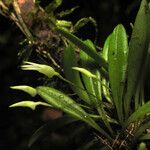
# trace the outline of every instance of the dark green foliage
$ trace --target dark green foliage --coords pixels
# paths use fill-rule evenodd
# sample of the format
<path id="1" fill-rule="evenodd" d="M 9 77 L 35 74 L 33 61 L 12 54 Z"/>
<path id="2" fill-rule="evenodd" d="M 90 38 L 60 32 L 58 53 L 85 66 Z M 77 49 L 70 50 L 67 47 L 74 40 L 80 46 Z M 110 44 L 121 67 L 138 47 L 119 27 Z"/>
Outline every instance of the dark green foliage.
<path id="1" fill-rule="evenodd" d="M 48 78 L 52 78 L 54 74 L 61 79 L 69 84 L 76 95 L 75 97 L 68 96 L 64 89 L 64 93 L 61 91 L 49 86 L 38 86 L 34 92 L 42 98 L 50 106 L 63 111 L 75 119 L 60 118 L 62 126 L 75 121 L 79 120 L 85 124 L 90 130 L 87 134 L 95 134 L 96 140 L 94 138 L 82 145 L 80 149 L 90 149 L 97 145 L 102 149 L 131 149 L 136 145 L 139 150 L 147 149 L 144 141 L 149 139 L 149 131 L 150 120 L 149 116 L 150 112 L 150 102 L 145 101 L 144 92 L 144 84 L 143 79 L 145 76 L 149 61 L 149 53 L 148 51 L 150 39 L 150 5 L 147 0 L 142 0 L 140 8 L 137 15 L 130 40 L 128 45 L 128 39 L 125 28 L 122 24 L 117 25 L 111 34 L 107 38 L 103 48 L 100 52 L 97 52 L 96 46 L 89 40 L 83 41 L 71 33 L 71 30 L 69 30 L 63 26 L 56 24 L 54 28 L 63 38 L 62 38 L 65 44 L 64 53 L 64 71 L 65 77 L 63 77 L 51 67 L 47 65 L 42 65 L 45 68 L 33 67 L 35 66 L 41 66 L 35 63 L 27 62 L 29 64 L 35 64 L 26 70 L 34 70 L 46 75 Z M 43 127 L 33 135 L 29 145 L 32 145 L 38 138 L 42 136 L 42 130 L 45 135 L 45 127 Z M 46 9 L 47 13 L 51 13 L 52 8 L 56 9 L 60 5 L 62 1 L 53 1 Z M 56 129 L 53 126 L 49 126 L 51 131 Z M 59 119 L 52 122 L 55 124 Z M 23 90 L 28 93 L 31 94 L 29 91 Z M 27 107 L 24 103 L 20 104 Z M 96 142 L 98 138 L 100 142 Z M 52 68 L 49 70 L 46 68 Z M 133 104 L 135 107 L 131 107 Z"/>

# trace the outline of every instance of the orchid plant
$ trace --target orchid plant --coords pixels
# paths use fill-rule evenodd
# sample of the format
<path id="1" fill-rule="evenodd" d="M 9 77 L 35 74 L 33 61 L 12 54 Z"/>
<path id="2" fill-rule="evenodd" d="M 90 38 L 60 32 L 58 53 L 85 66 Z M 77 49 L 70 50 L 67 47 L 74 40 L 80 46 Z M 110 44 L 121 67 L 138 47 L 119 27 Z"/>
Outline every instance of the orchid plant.
<path id="1" fill-rule="evenodd" d="M 57 129 L 70 123 L 81 121 L 87 126 L 94 135 L 93 139 L 82 145 L 79 149 L 92 149 L 95 145 L 99 145 L 99 149 L 103 150 L 124 149 L 132 149 L 136 147 L 140 150 L 146 150 L 147 148 L 145 141 L 150 141 L 150 134 L 149 130 L 150 126 L 150 103 L 144 96 L 145 91 L 144 90 L 145 78 L 148 73 L 147 69 L 149 65 L 150 57 L 149 58 L 150 46 L 150 3 L 146 0 L 142 0 L 133 28 L 132 34 L 128 43 L 128 37 L 125 29 L 122 24 L 117 25 L 113 31 L 106 40 L 103 48 L 101 51 L 97 52 L 95 44 L 89 40 L 83 41 L 65 29 L 59 26 L 55 26 L 55 30 L 65 38 L 66 38 L 63 60 L 64 71 L 65 77 L 60 74 L 50 66 L 31 62 L 24 62 L 21 68 L 24 70 L 32 70 L 40 72 L 49 78 L 53 78 L 55 76 L 59 78 L 68 84 L 77 96 L 75 97 L 68 96 L 65 91 L 61 91 L 49 86 L 39 86 L 35 88 L 24 85 L 11 87 L 11 88 L 24 91 L 34 97 L 38 94 L 45 102 L 22 101 L 11 105 L 10 107 L 28 107 L 34 110 L 38 104 L 48 107 L 52 107 L 63 111 L 67 114 L 61 118 L 55 120 L 55 124 L 61 121 L 60 126 L 56 126 Z M 30 140 L 29 145 L 30 146 L 40 137 L 46 126 L 43 126 L 34 133 Z M 77 49 L 79 50 L 79 54 L 75 54 Z"/>

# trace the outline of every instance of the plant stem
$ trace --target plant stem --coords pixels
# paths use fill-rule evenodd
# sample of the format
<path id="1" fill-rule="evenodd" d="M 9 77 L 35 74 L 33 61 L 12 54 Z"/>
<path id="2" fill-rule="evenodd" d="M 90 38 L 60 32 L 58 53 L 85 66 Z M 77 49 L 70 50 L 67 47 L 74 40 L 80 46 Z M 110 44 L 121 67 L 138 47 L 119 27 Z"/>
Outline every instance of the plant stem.
<path id="1" fill-rule="evenodd" d="M 21 14 L 21 13 L 17 0 L 14 0 L 13 2 L 13 6 L 16 14 L 17 16 L 17 18 L 22 27 L 23 32 L 26 36 L 28 40 L 29 40 L 32 44 L 34 40 L 32 35 L 24 22 L 22 17 Z"/>

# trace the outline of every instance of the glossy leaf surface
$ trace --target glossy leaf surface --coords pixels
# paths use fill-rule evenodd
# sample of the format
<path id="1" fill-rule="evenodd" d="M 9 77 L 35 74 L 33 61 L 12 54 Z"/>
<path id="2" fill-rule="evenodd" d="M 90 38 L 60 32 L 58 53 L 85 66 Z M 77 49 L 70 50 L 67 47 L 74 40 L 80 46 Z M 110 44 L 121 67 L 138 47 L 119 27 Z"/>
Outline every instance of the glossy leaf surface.
<path id="1" fill-rule="evenodd" d="M 84 68 L 78 67 L 73 67 L 71 68 L 82 73 L 88 77 L 93 78 L 97 78 L 96 75 L 95 75 L 88 70 Z"/>
<path id="2" fill-rule="evenodd" d="M 109 122 L 106 116 L 108 116 L 107 115 L 102 105 L 102 97 L 101 82 L 101 78 L 100 67 L 96 64 L 94 59 L 93 59 L 83 51 L 80 51 L 80 53 L 81 65 L 86 68 L 89 69 L 93 76 L 89 76 L 84 73 L 82 73 L 82 78 L 87 91 L 88 91 L 87 94 L 88 92 L 91 102 L 91 106 L 94 106 L 97 110 L 99 114 L 104 122 L 104 123 L 108 129 L 111 133 L 113 132 L 110 125 L 109 126 Z M 86 40 L 85 43 L 86 44 L 90 47 L 91 47 L 92 50 L 96 52 L 96 49 L 94 44 L 90 40 Z"/>
<path id="3" fill-rule="evenodd" d="M 109 67 L 109 76 L 111 87 L 114 103 L 116 107 L 119 119 L 122 123 L 123 119 L 123 93 L 125 84 L 126 74 L 127 63 L 128 47 L 127 35 L 123 25 L 119 24 L 114 30 L 112 34 L 111 35 L 109 43 L 108 59 Z"/>
<path id="4" fill-rule="evenodd" d="M 37 93 L 35 88 L 34 88 L 30 86 L 24 85 L 21 85 L 17 86 L 12 86 L 10 87 L 11 89 L 20 90 L 25 92 L 29 94 L 33 97 L 35 97 Z"/>
<path id="5" fill-rule="evenodd" d="M 88 69 L 88 72 L 89 70 L 91 75 L 86 74 L 88 73 L 82 72 L 81 74 L 83 81 L 85 87 L 88 92 L 90 99 L 91 105 L 95 107 L 96 106 L 98 105 L 98 100 L 100 103 L 100 99 L 98 98 L 102 98 L 98 95 L 99 89 L 101 87 L 98 88 L 95 86 L 100 85 L 100 81 L 98 76 L 96 75 L 96 71 L 98 71 L 99 67 L 95 65 L 95 60 L 93 59 L 83 51 L 80 51 L 80 63 L 83 68 L 84 66 L 84 69 Z M 94 44 L 90 40 L 86 40 L 84 43 L 90 47 L 91 47 L 91 48 L 95 53 L 96 51 Z M 97 91 L 97 95 L 96 93 Z"/>
<path id="6" fill-rule="evenodd" d="M 147 53 L 148 49 L 148 45 L 150 40 L 150 10 L 148 5 L 147 0 L 142 0 L 140 8 L 136 17 L 135 23 L 133 29 L 131 39 L 129 43 L 129 55 L 128 60 L 127 79 L 127 92 L 125 98 L 125 106 L 126 118 L 129 114 L 129 111 L 131 99 L 136 89 L 137 83 L 140 77 L 140 71 L 141 71 L 146 58 Z"/>
<path id="7" fill-rule="evenodd" d="M 22 102 L 18 102 L 9 106 L 10 108 L 15 107 L 27 107 L 33 109 L 31 110 L 35 110 L 38 105 L 47 106 L 51 107 L 52 106 L 47 103 L 38 101 L 39 102 L 29 101 L 20 101 Z"/>
<path id="8" fill-rule="evenodd" d="M 41 87 L 37 87 L 37 93 L 48 103 L 57 108 L 62 110 L 75 118 L 76 118 L 85 122 L 108 138 L 111 139 L 109 135 L 102 129 L 99 126 L 83 109 L 72 99 L 63 93 L 55 89 L 49 87 L 39 86 Z"/>
<path id="9" fill-rule="evenodd" d="M 109 80 L 107 80 L 104 78 L 102 78 L 102 90 L 104 97 L 109 101 L 107 102 L 112 102 L 109 89 Z M 106 40 L 104 44 L 103 50 L 102 51 L 102 55 L 105 60 L 108 61 L 108 52 L 110 39 L 111 35 L 109 35 Z"/>
<path id="10" fill-rule="evenodd" d="M 56 76 L 60 73 L 57 72 L 51 67 L 47 65 L 34 63 L 32 62 L 25 62 L 25 64 L 20 67 L 24 70 L 29 70 L 38 71 L 38 72 L 43 74 L 47 76 L 49 78 L 51 78 L 56 75 Z"/>

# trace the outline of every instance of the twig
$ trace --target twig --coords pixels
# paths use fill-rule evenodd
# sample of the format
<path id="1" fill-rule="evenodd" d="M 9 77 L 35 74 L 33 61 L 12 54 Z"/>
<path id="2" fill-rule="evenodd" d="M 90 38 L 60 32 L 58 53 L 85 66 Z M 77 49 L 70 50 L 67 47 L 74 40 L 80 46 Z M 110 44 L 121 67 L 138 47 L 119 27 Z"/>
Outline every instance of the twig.
<path id="1" fill-rule="evenodd" d="M 43 51 L 44 56 L 50 59 L 55 66 L 60 69 L 61 69 L 61 68 L 51 55 L 52 54 L 45 52 L 47 51 Z"/>
<path id="2" fill-rule="evenodd" d="M 13 2 L 13 6 L 16 14 L 19 22 L 21 24 L 23 31 L 23 32 L 26 36 L 29 41 L 31 41 L 32 44 L 34 41 L 32 34 L 30 32 L 27 27 L 22 18 L 21 13 L 17 0 L 14 0 Z"/>
<path id="3" fill-rule="evenodd" d="M 113 149 L 108 143 L 108 142 L 95 133 L 94 133 L 97 137 L 102 143 L 110 148 L 110 150 L 114 150 Z"/>
<path id="4" fill-rule="evenodd" d="M 13 20 L 24 34 L 25 34 L 23 29 L 21 25 L 20 25 L 18 20 L 16 16 L 13 12 L 9 12 L 9 10 L 7 6 L 1 1 L 0 0 L 0 5 L 3 10 L 0 11 L 0 12 L 3 16 L 8 17 L 9 16 L 11 20 Z"/>

